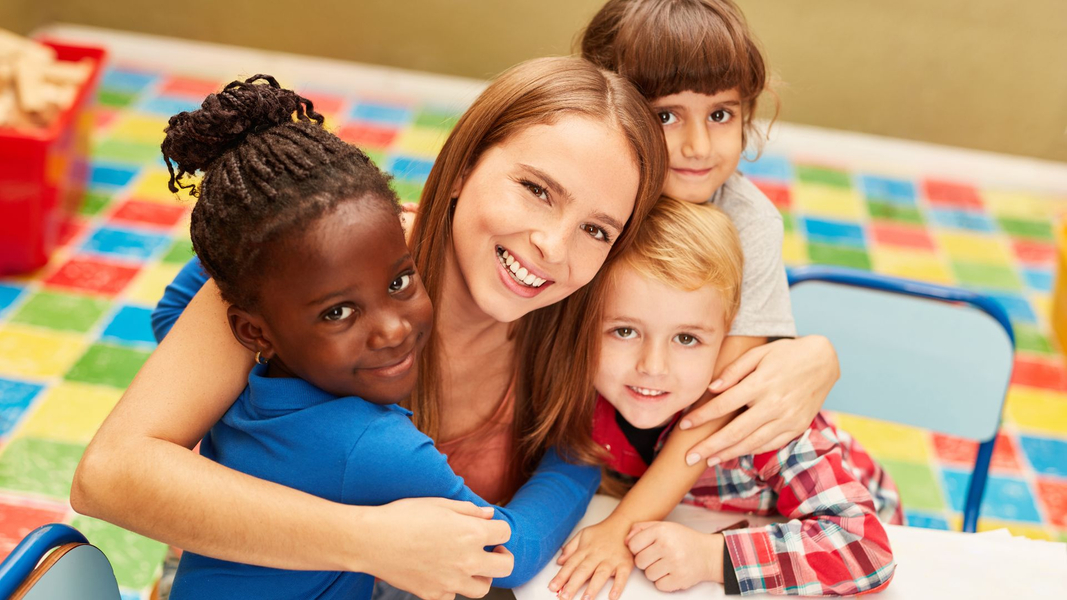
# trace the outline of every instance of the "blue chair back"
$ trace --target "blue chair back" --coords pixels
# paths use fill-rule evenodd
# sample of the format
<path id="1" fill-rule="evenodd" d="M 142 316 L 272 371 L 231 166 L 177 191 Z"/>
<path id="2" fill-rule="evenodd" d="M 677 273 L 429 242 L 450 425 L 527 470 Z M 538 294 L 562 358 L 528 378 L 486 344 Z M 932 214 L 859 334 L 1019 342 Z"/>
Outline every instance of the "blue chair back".
<path id="1" fill-rule="evenodd" d="M 15 600 L 119 600 L 121 596 L 111 565 L 103 553 L 96 546 L 89 545 L 85 537 L 72 527 L 60 524 L 49 524 L 38 528 L 25 537 L 0 566 L 0 597 Z"/>
<path id="2" fill-rule="evenodd" d="M 1014 362 L 1014 334 L 1005 310 L 990 298 L 964 290 L 836 267 L 811 266 L 792 269 L 789 273 L 793 309 L 799 335 L 818 334 L 826 336 L 834 345 L 840 361 L 841 377 L 824 404 L 826 409 L 914 426 L 981 442 L 964 507 L 964 531 L 975 531 L 994 443 Z"/>

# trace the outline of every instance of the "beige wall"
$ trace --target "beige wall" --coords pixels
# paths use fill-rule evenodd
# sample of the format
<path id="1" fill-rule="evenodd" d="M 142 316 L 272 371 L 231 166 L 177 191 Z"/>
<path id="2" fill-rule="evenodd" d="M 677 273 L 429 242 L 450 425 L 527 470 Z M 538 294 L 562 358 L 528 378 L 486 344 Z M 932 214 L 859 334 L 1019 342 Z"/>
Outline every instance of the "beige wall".
<path id="1" fill-rule="evenodd" d="M 1067 2 L 1061 0 L 898 0 L 741 0 L 741 5 L 767 49 L 771 65 L 782 80 L 783 119 L 787 121 L 1067 161 Z M 575 33 L 601 5 L 602 0 L 325 0 L 303 4 L 271 0 L 185 0 L 180 3 L 139 0 L 49 0 L 47 19 L 339 58 L 484 78 L 528 57 L 569 53 Z M 13 0 L 22 9 L 0 8 L 0 18 L 27 29 L 40 22 L 41 0 Z"/>

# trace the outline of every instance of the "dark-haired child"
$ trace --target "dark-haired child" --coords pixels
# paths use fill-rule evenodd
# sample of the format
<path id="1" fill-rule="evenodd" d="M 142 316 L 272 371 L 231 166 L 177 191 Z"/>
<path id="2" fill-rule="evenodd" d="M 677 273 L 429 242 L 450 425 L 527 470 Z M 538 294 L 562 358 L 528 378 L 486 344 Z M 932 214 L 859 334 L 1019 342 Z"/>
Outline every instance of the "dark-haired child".
<path id="1" fill-rule="evenodd" d="M 262 74 L 208 96 L 200 109 L 171 117 L 162 150 L 171 172 L 171 189 L 192 188 L 198 199 L 192 213 L 191 238 L 203 269 L 214 278 L 228 306 L 228 320 L 235 338 L 256 355 L 256 365 L 241 396 L 202 441 L 200 453 L 222 465 L 337 502 L 375 506 L 408 497 L 443 497 L 485 505 L 450 469 L 445 458 L 409 420 L 410 413 L 396 404 L 410 395 L 418 373 L 418 356 L 432 327 L 431 303 L 416 272 L 400 224 L 397 199 L 385 176 L 361 151 L 327 132 L 311 103 Z M 179 566 L 170 598 L 370 598 L 374 577 L 359 573 L 280 570 L 225 561 L 185 552 Z M 508 522 L 513 533 L 505 548 L 513 553 L 518 567 L 498 585 L 524 580 L 555 552 L 555 543 L 531 537 L 532 524 L 560 516 L 526 505 L 521 491 L 506 509 L 497 507 L 494 517 Z M 530 481 L 576 469 L 550 453 L 547 467 Z M 205 174 L 198 187 L 182 181 L 198 170 Z M 194 261 L 185 271 L 200 268 Z"/>

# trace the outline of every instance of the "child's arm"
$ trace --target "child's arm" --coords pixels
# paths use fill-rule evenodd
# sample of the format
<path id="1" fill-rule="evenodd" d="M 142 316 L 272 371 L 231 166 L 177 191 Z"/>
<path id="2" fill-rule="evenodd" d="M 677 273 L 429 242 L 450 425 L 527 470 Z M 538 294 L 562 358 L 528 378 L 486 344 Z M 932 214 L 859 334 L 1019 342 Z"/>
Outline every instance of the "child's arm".
<path id="1" fill-rule="evenodd" d="M 563 566 L 548 586 L 551 591 L 559 591 L 562 600 L 570 600 L 588 580 L 589 586 L 583 598 L 594 599 L 610 577 L 616 577 L 608 598 L 615 600 L 621 595 L 633 565 L 632 555 L 625 545 L 626 536 L 637 522 L 661 521 L 681 500 L 708 467 L 699 459 L 691 464 L 685 454 L 692 445 L 706 438 L 729 422 L 733 415 L 728 414 L 694 429 L 672 431 L 662 449 L 646 472 L 604 521 L 582 530 L 565 546 L 558 562 Z M 751 348 L 766 342 L 765 338 L 729 336 L 724 341 L 719 353 L 715 370 L 716 377 L 723 367 Z"/>
<path id="2" fill-rule="evenodd" d="M 72 483 L 71 504 L 80 513 L 98 517 L 139 533 L 207 556 L 265 566 L 288 569 L 361 571 L 389 579 L 396 585 L 426 598 L 459 593 L 471 596 L 483 596 L 488 586 L 483 576 L 511 570 L 494 570 L 501 561 L 482 548 L 507 538 L 506 528 L 476 515 L 467 504 L 426 499 L 409 500 L 380 507 L 349 506 L 332 502 L 228 469 L 190 450 L 226 411 L 246 384 L 253 361 L 250 353 L 235 340 L 226 322 L 226 306 L 210 282 L 185 308 L 184 301 L 176 301 L 176 310 L 154 322 L 156 328 L 175 326 L 144 366 L 88 446 Z"/>
<path id="3" fill-rule="evenodd" d="M 843 461 L 843 454 L 835 433 L 818 417 L 814 426 L 780 451 L 756 456 L 755 463 L 761 478 L 778 492 L 777 510 L 791 521 L 759 528 L 725 531 L 725 546 L 741 592 L 812 595 L 850 595 L 879 590 L 889 583 L 895 567 L 888 539 L 869 490 L 855 478 Z"/>
<path id="4" fill-rule="evenodd" d="M 511 529 L 511 538 L 503 546 L 514 555 L 514 569 L 509 576 L 495 579 L 492 585 L 508 588 L 524 584 L 545 566 L 583 515 L 599 483 L 601 473 L 597 467 L 569 464 L 554 450 L 550 450 L 542 460 L 534 474 L 519 490 L 506 507 L 496 507 L 493 518 L 507 522 Z M 399 498 L 430 496 L 472 502 L 480 506 L 490 505 L 471 491 L 453 471 L 431 440 L 412 426 L 406 419 L 388 419 L 369 427 L 350 455 L 344 485 L 343 500 L 360 499 L 385 503 Z M 367 498 L 368 492 L 376 497 Z"/>

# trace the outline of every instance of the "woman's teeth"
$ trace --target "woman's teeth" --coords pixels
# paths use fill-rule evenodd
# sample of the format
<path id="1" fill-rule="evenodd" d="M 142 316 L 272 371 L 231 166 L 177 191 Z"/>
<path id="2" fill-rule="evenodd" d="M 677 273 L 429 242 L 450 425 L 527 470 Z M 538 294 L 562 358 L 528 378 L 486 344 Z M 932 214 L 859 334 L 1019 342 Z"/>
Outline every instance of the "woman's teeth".
<path id="1" fill-rule="evenodd" d="M 643 396 L 654 397 L 662 395 L 668 393 L 664 391 L 637 387 L 633 386 L 626 386 L 631 390 Z"/>
<path id="2" fill-rule="evenodd" d="M 538 288 L 545 284 L 547 280 L 537 277 L 532 274 L 504 249 L 498 247 L 497 251 L 498 259 L 505 268 L 511 275 L 512 279 L 521 284 L 530 287 Z"/>

